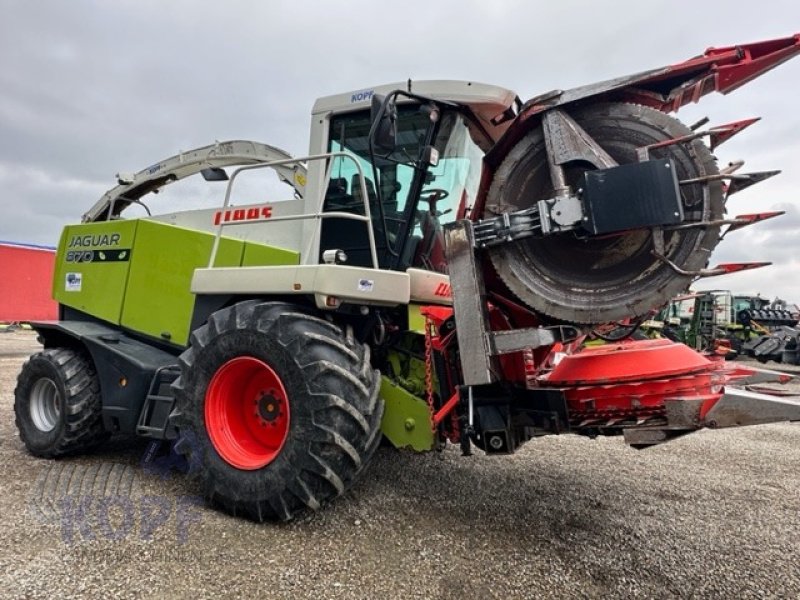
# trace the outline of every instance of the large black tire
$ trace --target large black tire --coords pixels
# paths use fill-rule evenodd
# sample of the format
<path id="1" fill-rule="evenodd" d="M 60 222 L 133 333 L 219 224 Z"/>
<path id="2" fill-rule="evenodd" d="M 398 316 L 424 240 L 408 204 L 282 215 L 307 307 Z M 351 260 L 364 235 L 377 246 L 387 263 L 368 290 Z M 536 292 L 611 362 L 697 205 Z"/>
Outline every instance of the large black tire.
<path id="1" fill-rule="evenodd" d="M 621 235 L 598 238 L 581 238 L 570 233 L 532 238 L 490 249 L 489 256 L 499 275 L 512 292 L 534 310 L 564 321 L 579 323 L 600 323 L 641 316 L 686 289 L 693 277 L 680 275 L 652 255 L 653 244 L 649 230 L 636 230 Z M 690 134 L 690 130 L 674 118 L 655 109 L 624 103 L 593 104 L 570 111 L 570 115 L 620 164 L 637 162 L 636 148 Z M 528 208 L 539 200 L 553 197 L 544 139 L 541 128 L 537 127 L 522 138 L 503 160 L 496 172 L 488 194 L 484 217 Z M 719 227 L 665 232 L 666 256 L 686 271 L 704 268 L 719 239 Z M 651 151 L 650 158 L 673 158 L 679 181 L 719 173 L 715 158 L 700 139 Z M 686 221 L 720 219 L 724 212 L 722 188 L 719 181 L 710 183 L 706 195 L 701 184 L 681 186 Z M 568 183 L 578 190 L 587 165 L 574 165 L 564 168 Z"/>
<path id="2" fill-rule="evenodd" d="M 177 408 L 174 418 L 180 432 L 176 450 L 187 457 L 193 473 L 202 481 L 207 499 L 226 512 L 256 520 L 289 520 L 304 509 L 314 510 L 347 490 L 368 463 L 381 439 L 380 426 L 384 405 L 379 395 L 379 373 L 371 367 L 369 347 L 354 340 L 352 333 L 297 306 L 276 302 L 245 301 L 211 314 L 207 324 L 192 332 L 190 347 L 180 357 L 181 376 L 174 384 Z M 221 379 L 224 367 L 244 358 L 260 360 L 281 381 L 275 385 L 284 387 L 289 416 L 285 441 L 264 466 L 239 468 L 222 456 L 227 449 L 216 444 L 209 433 L 207 405 L 219 406 L 219 393 L 209 391 L 209 385 Z M 224 402 L 249 406 L 248 387 L 243 382 L 241 392 L 232 389 L 224 395 Z"/>
<path id="3" fill-rule="evenodd" d="M 52 348 L 33 355 L 23 366 L 16 386 L 14 407 L 17 426 L 22 440 L 29 452 L 37 456 L 49 458 L 85 451 L 106 440 L 108 435 L 103 426 L 100 387 L 96 372 L 91 359 L 81 352 L 67 348 Z"/>

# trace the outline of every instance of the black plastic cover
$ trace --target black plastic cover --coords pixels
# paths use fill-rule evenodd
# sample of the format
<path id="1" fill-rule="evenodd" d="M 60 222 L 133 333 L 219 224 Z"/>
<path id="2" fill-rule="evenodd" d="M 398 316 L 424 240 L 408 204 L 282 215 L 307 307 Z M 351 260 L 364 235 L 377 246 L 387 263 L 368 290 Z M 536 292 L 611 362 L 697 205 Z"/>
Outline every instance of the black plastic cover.
<path id="1" fill-rule="evenodd" d="M 585 229 L 595 235 L 641 228 L 678 224 L 683 221 L 683 210 L 675 164 L 671 159 L 659 159 L 591 171 L 584 173 L 583 199 L 585 214 L 589 218 L 582 223 Z"/>

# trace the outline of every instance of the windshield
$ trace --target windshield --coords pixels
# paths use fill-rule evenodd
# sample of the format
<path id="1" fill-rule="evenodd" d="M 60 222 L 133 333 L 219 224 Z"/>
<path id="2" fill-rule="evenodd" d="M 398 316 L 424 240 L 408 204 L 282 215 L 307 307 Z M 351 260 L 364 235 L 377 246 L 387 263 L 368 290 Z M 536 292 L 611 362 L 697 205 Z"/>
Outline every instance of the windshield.
<path id="1" fill-rule="evenodd" d="M 435 125 L 417 104 L 398 106 L 396 148 L 387 156 L 377 156 L 374 171 L 370 162 L 368 139 L 371 122 L 368 111 L 336 116 L 331 121 L 329 151 L 346 151 L 354 154 L 363 170 L 381 265 L 390 268 L 404 268 L 412 265 L 441 271 L 445 270 L 441 225 L 464 216 L 465 209 L 474 201 L 478 189 L 483 153 L 471 139 L 463 116 L 455 111 L 445 111 Z M 363 214 L 363 203 L 356 166 L 350 160 L 334 158 L 325 203 L 325 211 L 338 210 Z M 433 167 L 420 167 L 420 157 L 431 127 L 435 127 L 433 144 L 439 153 L 439 163 Z M 350 239 L 352 256 L 361 264 L 359 248 L 354 248 Z M 335 240 L 331 234 L 323 237 L 343 248 L 344 240 Z M 379 191 L 381 203 L 377 201 Z"/>

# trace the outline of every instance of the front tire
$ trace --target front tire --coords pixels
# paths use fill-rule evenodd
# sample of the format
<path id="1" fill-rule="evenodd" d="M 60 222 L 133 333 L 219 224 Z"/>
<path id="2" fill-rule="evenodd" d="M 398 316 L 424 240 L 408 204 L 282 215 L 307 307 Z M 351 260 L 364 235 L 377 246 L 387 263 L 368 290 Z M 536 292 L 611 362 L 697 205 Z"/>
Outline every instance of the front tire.
<path id="1" fill-rule="evenodd" d="M 102 424 L 102 409 L 99 383 L 95 369 L 89 357 L 82 353 L 68 348 L 53 348 L 33 355 L 24 365 L 18 377 L 14 407 L 17 425 L 21 439 L 30 453 L 37 456 L 48 458 L 84 451 L 104 441 L 108 436 Z"/>
<path id="2" fill-rule="evenodd" d="M 214 313 L 207 323 L 192 334 L 190 347 L 180 356 L 181 375 L 174 385 L 177 402 L 175 418 L 180 434 L 176 450 L 186 456 L 204 485 L 206 497 L 227 512 L 257 520 L 289 520 L 306 508 L 314 510 L 347 490 L 368 462 L 379 443 L 383 403 L 379 396 L 379 373 L 371 367 L 369 347 L 358 343 L 348 331 L 297 306 L 273 302 L 245 301 Z"/>

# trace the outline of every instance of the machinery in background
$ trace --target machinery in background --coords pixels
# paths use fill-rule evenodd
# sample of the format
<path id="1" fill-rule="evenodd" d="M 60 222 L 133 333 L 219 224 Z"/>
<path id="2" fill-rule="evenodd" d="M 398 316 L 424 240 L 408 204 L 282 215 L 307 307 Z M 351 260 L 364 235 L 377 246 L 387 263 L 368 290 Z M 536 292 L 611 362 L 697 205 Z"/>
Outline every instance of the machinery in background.
<path id="1" fill-rule="evenodd" d="M 643 329 L 686 344 L 698 351 L 725 356 L 730 359 L 742 354 L 758 357 L 768 355 L 774 360 L 782 353 L 785 343 L 776 341 L 762 347 L 757 354 L 754 349 L 768 339 L 776 340 L 786 338 L 791 351 L 792 344 L 790 332 L 800 321 L 800 308 L 777 298 L 771 302 L 760 295 L 737 295 L 728 290 L 709 290 L 679 296 L 670 301 L 655 317 L 641 324 Z"/>

